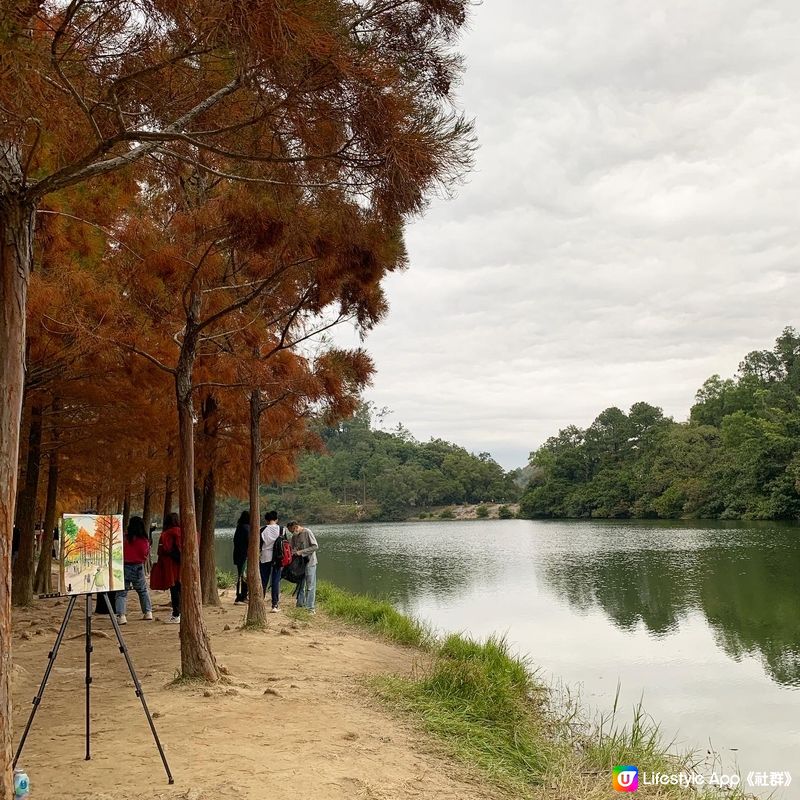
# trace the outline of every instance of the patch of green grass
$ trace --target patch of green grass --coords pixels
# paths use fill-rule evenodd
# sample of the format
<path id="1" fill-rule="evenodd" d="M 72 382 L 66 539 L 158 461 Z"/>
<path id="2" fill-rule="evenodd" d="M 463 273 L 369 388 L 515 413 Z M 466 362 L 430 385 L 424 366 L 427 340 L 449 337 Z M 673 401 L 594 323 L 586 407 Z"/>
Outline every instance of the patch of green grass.
<path id="1" fill-rule="evenodd" d="M 433 639 L 428 627 L 400 613 L 388 602 L 363 595 L 356 595 L 338 588 L 326 581 L 319 581 L 317 588 L 317 599 L 329 615 L 360 625 L 383 635 L 392 641 L 405 645 L 427 648 Z"/>
<path id="2" fill-rule="evenodd" d="M 509 654 L 507 643 L 498 637 L 481 644 L 459 635 L 450 635 L 437 647 L 435 664 L 419 679 L 379 678 L 373 682 L 380 696 L 418 717 L 426 729 L 440 738 L 452 755 L 483 772 L 489 779 L 519 796 L 528 796 L 532 788 L 543 783 L 552 757 L 553 745 L 547 739 L 533 699 L 537 686 L 524 664 Z"/>
<path id="3" fill-rule="evenodd" d="M 216 580 L 218 589 L 228 589 L 234 587 L 236 584 L 236 577 L 233 573 L 217 569 L 216 574 Z"/>

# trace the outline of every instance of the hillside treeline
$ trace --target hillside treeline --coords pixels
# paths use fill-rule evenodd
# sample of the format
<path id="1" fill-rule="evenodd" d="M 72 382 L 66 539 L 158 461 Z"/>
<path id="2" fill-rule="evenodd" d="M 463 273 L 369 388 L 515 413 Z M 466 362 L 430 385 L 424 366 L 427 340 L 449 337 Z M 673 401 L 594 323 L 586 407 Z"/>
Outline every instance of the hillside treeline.
<path id="1" fill-rule="evenodd" d="M 586 430 L 571 425 L 549 439 L 531 456 L 532 480 L 522 499 L 520 514 L 527 517 L 794 519 L 800 517 L 800 336 L 794 328 L 787 327 L 776 341 L 773 349 L 747 353 L 733 379 L 712 375 L 698 391 L 688 422 L 677 422 L 663 414 L 661 409 L 643 402 L 635 403 L 627 414 L 615 406 L 604 410 Z"/>
<path id="2" fill-rule="evenodd" d="M 364 404 L 354 416 L 330 427 L 320 427 L 318 433 L 324 445 L 324 451 L 307 453 L 298 461 L 298 481 L 268 491 L 266 502 L 276 506 L 283 516 L 322 521 L 383 520 L 406 519 L 432 507 L 459 503 L 514 502 L 521 492 L 508 473 L 486 453 L 475 455 L 459 446 L 440 439 L 420 443 L 400 424 L 391 432 L 374 427 L 371 407 Z M 235 501 L 221 505 L 219 524 L 233 524 L 237 506 Z"/>

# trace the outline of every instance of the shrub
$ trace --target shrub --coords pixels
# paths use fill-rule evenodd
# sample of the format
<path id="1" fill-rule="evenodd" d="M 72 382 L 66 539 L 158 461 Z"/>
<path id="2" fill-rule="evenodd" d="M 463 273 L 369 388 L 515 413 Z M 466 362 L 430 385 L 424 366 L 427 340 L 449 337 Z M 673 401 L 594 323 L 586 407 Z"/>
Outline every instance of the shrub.
<path id="1" fill-rule="evenodd" d="M 499 509 L 498 514 L 499 519 L 511 519 L 515 516 L 512 510 L 506 505 L 502 505 Z"/>
<path id="2" fill-rule="evenodd" d="M 476 513 L 477 517 L 483 519 L 488 518 L 489 514 L 489 510 L 487 506 L 481 503 L 476 509 Z"/>
<path id="3" fill-rule="evenodd" d="M 439 519 L 454 519 L 455 515 L 452 509 L 443 509 L 439 514 Z"/>

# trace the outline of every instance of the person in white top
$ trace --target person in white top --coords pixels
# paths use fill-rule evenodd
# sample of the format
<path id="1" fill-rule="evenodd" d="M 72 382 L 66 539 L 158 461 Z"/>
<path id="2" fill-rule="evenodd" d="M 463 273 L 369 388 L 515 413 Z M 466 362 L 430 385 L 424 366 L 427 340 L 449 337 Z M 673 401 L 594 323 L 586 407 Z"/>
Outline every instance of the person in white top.
<path id="1" fill-rule="evenodd" d="M 279 609 L 281 573 L 280 563 L 273 563 L 273 554 L 274 544 L 281 534 L 281 529 L 277 522 L 278 516 L 277 511 L 272 510 L 265 513 L 265 520 L 266 524 L 261 530 L 260 570 L 263 592 L 266 596 L 267 586 L 271 584 L 272 613 L 277 613 Z"/>

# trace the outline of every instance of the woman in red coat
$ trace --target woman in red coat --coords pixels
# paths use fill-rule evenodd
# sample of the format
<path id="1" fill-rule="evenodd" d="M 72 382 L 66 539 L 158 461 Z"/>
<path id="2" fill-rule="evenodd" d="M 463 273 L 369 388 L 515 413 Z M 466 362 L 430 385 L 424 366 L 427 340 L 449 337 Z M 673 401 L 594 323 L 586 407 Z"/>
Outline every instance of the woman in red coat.
<path id="1" fill-rule="evenodd" d="M 172 624 L 180 624 L 181 587 L 180 578 L 180 565 L 182 546 L 182 539 L 178 513 L 169 513 L 164 522 L 164 529 L 160 535 L 157 553 L 158 559 L 151 572 L 151 589 L 169 589 L 172 603 L 172 615 L 166 622 Z"/>

